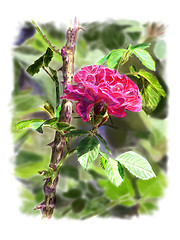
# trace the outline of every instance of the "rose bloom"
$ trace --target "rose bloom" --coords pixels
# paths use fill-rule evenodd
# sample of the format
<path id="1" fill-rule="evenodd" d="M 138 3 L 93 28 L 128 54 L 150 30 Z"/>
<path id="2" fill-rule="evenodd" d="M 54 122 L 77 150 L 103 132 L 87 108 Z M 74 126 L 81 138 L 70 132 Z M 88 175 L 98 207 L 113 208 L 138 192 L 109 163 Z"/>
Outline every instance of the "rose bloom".
<path id="1" fill-rule="evenodd" d="M 127 110 L 137 112 L 142 110 L 141 97 L 138 88 L 134 82 L 124 75 L 120 75 L 116 70 L 107 68 L 107 67 L 99 65 L 93 65 L 84 67 L 74 75 L 74 81 L 77 85 L 68 84 L 64 92 L 65 94 L 60 98 L 76 101 L 75 108 L 76 111 L 83 120 L 84 121 L 90 121 L 90 112 L 93 106 L 95 108 L 100 112 L 106 104 L 108 114 L 120 118 L 127 116 L 124 110 Z"/>

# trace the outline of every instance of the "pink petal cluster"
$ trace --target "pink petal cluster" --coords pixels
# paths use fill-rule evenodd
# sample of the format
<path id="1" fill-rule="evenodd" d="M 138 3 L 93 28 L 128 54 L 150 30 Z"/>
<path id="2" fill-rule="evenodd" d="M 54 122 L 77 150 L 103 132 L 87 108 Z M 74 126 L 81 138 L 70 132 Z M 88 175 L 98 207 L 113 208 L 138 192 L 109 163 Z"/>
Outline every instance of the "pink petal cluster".
<path id="1" fill-rule="evenodd" d="M 65 94 L 61 98 L 77 101 L 75 105 L 76 112 L 82 117 L 83 121 L 90 121 L 90 112 L 92 108 L 99 103 L 101 110 L 106 102 L 107 107 L 107 111 L 109 114 L 119 118 L 127 116 L 124 110 L 129 110 L 135 112 L 141 111 L 142 108 L 141 99 L 138 88 L 134 82 L 124 75 L 120 75 L 117 71 L 100 65 L 93 65 L 84 67 L 74 75 L 74 79 L 75 85 L 68 84 L 64 92 Z"/>

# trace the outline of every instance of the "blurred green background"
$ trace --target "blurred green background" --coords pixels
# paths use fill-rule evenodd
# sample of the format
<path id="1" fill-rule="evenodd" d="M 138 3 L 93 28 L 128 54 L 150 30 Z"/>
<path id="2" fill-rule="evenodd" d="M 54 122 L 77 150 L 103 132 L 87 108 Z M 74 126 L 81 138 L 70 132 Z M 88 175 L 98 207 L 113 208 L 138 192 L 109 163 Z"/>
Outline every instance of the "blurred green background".
<path id="1" fill-rule="evenodd" d="M 107 179 L 105 172 L 101 169 L 98 159 L 88 171 L 84 171 L 79 165 L 75 155 L 67 159 L 61 171 L 57 192 L 56 208 L 54 214 L 56 218 L 68 217 L 79 219 L 85 219 L 95 215 L 103 217 L 113 217 L 130 218 L 135 215 L 146 214 L 151 214 L 158 209 L 158 200 L 163 196 L 167 183 L 167 139 L 166 135 L 167 129 L 167 99 L 161 99 L 157 108 L 151 116 L 147 116 L 143 111 L 138 113 L 128 112 L 126 117 L 122 119 L 112 117 L 113 125 L 109 121 L 99 128 L 99 132 L 109 144 L 114 157 L 128 150 L 134 150 L 147 158 L 151 165 L 157 177 L 146 181 L 135 178 L 127 172 L 124 182 L 117 188 Z M 43 106 L 44 101 L 49 101 L 55 108 L 55 87 L 53 82 L 42 70 L 32 78 L 26 73 L 27 67 L 43 54 L 48 47 L 35 30 L 30 22 L 25 22 L 22 27 L 16 40 L 13 49 L 14 73 L 14 88 L 12 95 L 13 116 L 11 129 L 14 142 L 15 157 L 14 162 L 14 174 L 22 184 L 20 191 L 20 196 L 22 200 L 21 210 L 23 214 L 34 215 L 40 214 L 40 211 L 33 211 L 34 207 L 43 201 L 43 177 L 36 172 L 47 169 L 50 159 L 51 149 L 45 146 L 54 139 L 54 130 L 44 129 L 43 135 L 31 130 L 15 130 L 15 124 L 21 120 L 33 118 L 41 118 L 48 119 L 48 115 L 39 108 Z M 85 31 L 79 31 L 75 58 L 75 72 L 85 65 L 93 65 L 112 49 L 121 48 L 126 48 L 129 44 L 133 45 L 144 42 L 152 43 L 148 50 L 156 63 L 156 70 L 155 74 L 164 89 L 168 93 L 165 76 L 165 65 L 166 45 L 163 35 L 165 30 L 163 25 L 156 23 L 145 23 L 129 20 L 82 23 L 81 25 Z M 51 43 L 60 49 L 66 43 L 65 34 L 67 28 L 61 24 L 58 28 L 54 23 L 38 24 Z M 138 59 L 132 56 L 128 62 L 121 69 L 121 73 L 129 72 L 129 66 L 134 65 L 138 70 L 144 67 Z M 71 124 L 78 128 L 91 129 L 90 124 L 83 122 L 74 112 Z M 57 71 L 62 65 L 61 57 L 55 54 L 50 66 Z M 59 71 L 59 79 L 62 79 L 62 75 Z M 70 143 L 75 146 L 76 141 Z"/>

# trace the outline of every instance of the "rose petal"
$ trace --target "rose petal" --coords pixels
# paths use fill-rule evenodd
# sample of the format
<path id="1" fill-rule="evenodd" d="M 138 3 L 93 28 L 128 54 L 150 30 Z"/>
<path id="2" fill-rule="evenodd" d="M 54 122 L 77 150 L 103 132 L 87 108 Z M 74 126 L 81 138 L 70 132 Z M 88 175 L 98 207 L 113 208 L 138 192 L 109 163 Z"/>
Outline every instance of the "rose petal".
<path id="1" fill-rule="evenodd" d="M 84 102 L 79 102 L 75 104 L 75 109 L 79 116 L 82 117 L 82 120 L 88 122 L 90 119 L 90 114 L 89 114 L 91 110 L 92 106 L 93 108 L 94 103 L 89 104 Z"/>
<path id="2" fill-rule="evenodd" d="M 81 116 L 84 121 L 89 121 L 90 117 L 89 113 L 90 113 L 92 107 L 94 106 L 100 101 L 108 106 L 108 113 L 117 117 L 126 117 L 124 110 L 137 111 L 141 111 L 142 107 L 141 101 L 142 101 L 137 85 L 125 75 L 119 74 L 116 70 L 107 68 L 107 67 L 99 65 L 92 65 L 84 67 L 74 75 L 74 82 L 78 85 L 71 85 L 67 84 L 67 88 L 64 92 L 65 94 L 60 98 L 66 98 L 70 100 L 79 101 L 75 104 L 77 113 Z"/>

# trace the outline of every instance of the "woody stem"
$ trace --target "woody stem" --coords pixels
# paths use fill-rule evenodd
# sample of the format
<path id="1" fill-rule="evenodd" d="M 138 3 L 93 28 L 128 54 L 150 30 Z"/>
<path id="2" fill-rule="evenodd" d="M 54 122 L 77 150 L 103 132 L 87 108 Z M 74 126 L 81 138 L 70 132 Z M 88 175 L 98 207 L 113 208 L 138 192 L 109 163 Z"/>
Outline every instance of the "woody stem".
<path id="1" fill-rule="evenodd" d="M 55 206 L 56 194 L 56 189 L 58 182 L 58 171 L 56 171 L 59 164 L 63 157 L 64 149 L 66 143 L 65 141 L 65 137 L 62 136 L 60 132 L 56 131 L 54 141 L 48 145 L 52 148 L 51 160 L 50 161 L 49 167 L 53 169 L 57 174 L 56 178 L 52 182 L 50 177 L 46 179 L 44 186 L 44 202 L 40 204 L 43 217 L 50 218 L 52 217 Z M 66 44 L 62 47 L 61 52 L 62 59 L 63 61 L 63 65 L 61 69 L 63 74 L 63 91 L 65 88 L 67 83 L 71 83 L 73 79 L 74 73 L 74 58 L 77 36 L 79 28 L 76 19 L 75 19 L 73 28 L 69 27 L 67 31 L 66 38 Z M 61 111 L 59 117 L 59 122 L 65 122 L 70 124 L 71 120 L 72 110 L 72 102 L 68 100 L 63 99 L 61 106 Z M 57 97 L 56 100 L 59 104 L 59 83 L 56 82 L 56 93 Z M 56 107 L 59 107 L 58 103 Z M 40 207 L 36 207 L 38 210 Z"/>

